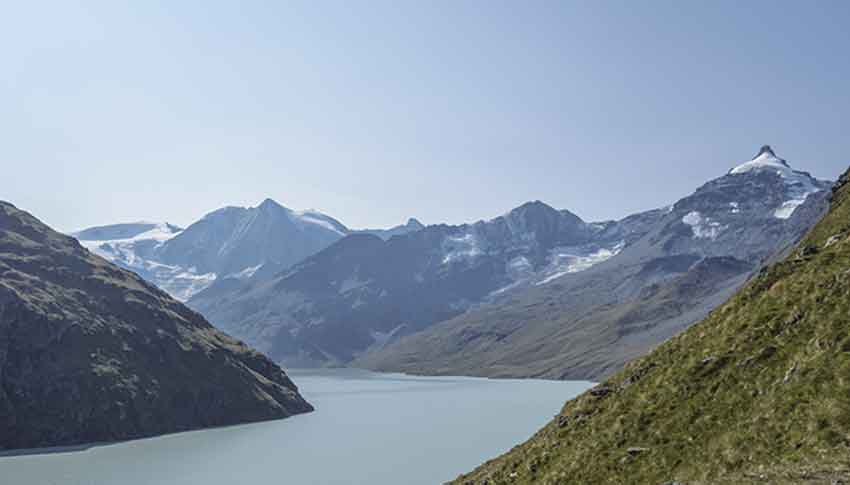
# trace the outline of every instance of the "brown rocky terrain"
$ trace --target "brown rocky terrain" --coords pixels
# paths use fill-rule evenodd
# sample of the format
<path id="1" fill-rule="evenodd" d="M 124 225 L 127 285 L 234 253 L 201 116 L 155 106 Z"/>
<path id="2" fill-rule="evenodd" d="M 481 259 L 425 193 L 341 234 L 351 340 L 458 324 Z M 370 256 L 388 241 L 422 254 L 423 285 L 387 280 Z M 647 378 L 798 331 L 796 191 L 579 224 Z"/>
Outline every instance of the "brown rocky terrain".
<path id="1" fill-rule="evenodd" d="M 313 410 L 281 368 L 262 355 L 214 328 L 201 316 L 127 270 L 123 270 L 86 250 L 74 239 L 55 232 L 29 214 L 8 203 L 0 202 L 0 449 L 30 448 L 128 439 L 207 427 L 281 418 Z"/>

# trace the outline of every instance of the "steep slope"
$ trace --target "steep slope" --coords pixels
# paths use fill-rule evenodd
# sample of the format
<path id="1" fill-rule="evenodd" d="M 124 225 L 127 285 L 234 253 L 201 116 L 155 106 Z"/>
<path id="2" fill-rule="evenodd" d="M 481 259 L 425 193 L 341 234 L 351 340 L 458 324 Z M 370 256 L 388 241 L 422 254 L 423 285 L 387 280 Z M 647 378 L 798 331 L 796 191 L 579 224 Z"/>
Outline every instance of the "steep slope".
<path id="1" fill-rule="evenodd" d="M 75 239 L 59 234 L 11 204 L 0 202 L 0 449 L 39 447 L 127 439 L 185 430 L 286 417 L 312 410 L 285 373 L 270 360 L 210 326 L 203 318 L 129 271 L 122 270 L 84 249 Z"/>
<path id="2" fill-rule="evenodd" d="M 765 145 L 755 157 L 667 208 L 644 235 L 614 256 L 584 272 L 552 278 L 545 284 L 507 294 L 493 304 L 479 307 L 361 357 L 352 364 L 377 370 L 432 374 L 589 379 L 594 381 L 619 369 L 627 361 L 646 352 L 665 339 L 698 320 L 731 295 L 750 275 L 773 255 L 795 243 L 824 212 L 827 183 L 792 169 Z"/>
<path id="3" fill-rule="evenodd" d="M 587 224 L 569 211 L 560 211 L 538 201 L 525 204 L 493 220 L 458 226 L 436 225 L 384 240 L 371 234 L 353 234 L 290 269 L 270 276 L 266 273 L 243 282 L 235 281 L 222 282 L 194 296 L 189 303 L 218 326 L 260 348 L 274 358 L 298 366 L 344 364 L 367 349 L 380 346 L 399 335 L 410 333 L 458 315 L 471 306 L 499 294 L 507 288 L 533 284 L 557 274 L 580 271 L 611 256 L 628 243 L 640 238 L 664 211 L 652 211 L 619 223 Z"/>
<path id="4" fill-rule="evenodd" d="M 692 484 L 801 483 L 837 484 L 850 482 L 850 336 L 850 170 L 837 183 L 829 212 L 812 230 L 789 257 L 759 272 L 745 287 L 703 321 L 675 337 L 593 389 L 566 404 L 560 413 L 530 440 L 454 482 L 460 484 L 584 483 L 639 484 L 684 483 Z"/>

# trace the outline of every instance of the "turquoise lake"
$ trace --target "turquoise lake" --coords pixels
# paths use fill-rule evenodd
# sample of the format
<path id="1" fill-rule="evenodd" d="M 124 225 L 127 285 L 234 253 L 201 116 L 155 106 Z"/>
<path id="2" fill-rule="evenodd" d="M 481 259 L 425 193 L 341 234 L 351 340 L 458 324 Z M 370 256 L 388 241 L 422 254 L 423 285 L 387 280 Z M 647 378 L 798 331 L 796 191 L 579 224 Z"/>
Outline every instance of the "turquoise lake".
<path id="1" fill-rule="evenodd" d="M 37 453 L 0 453 L 0 481 L 5 485 L 220 485 L 243 484 L 272 485 L 441 484 L 524 441 L 559 411 L 565 401 L 592 386 L 590 382 L 527 380 L 497 380 L 461 377 L 420 377 L 344 369 L 289 372 L 305 397 L 317 408 L 315 412 L 283 420 L 169 435 L 140 440 L 66 450 L 41 450 Z"/>

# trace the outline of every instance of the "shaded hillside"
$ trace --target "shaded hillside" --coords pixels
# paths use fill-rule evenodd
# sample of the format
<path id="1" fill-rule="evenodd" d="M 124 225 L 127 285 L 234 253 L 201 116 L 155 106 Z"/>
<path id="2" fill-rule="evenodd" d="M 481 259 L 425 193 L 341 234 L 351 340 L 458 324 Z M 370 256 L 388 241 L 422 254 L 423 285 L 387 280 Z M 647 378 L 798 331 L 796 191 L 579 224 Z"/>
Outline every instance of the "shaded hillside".
<path id="1" fill-rule="evenodd" d="M 170 432 L 280 418 L 312 410 L 285 373 L 267 358 L 211 326 L 205 319 L 127 270 L 123 270 L 90 253 L 74 239 L 55 232 L 30 215 L 5 202 L 0 202 L 0 449 L 25 448 L 128 439 Z"/>
<path id="2" fill-rule="evenodd" d="M 847 483 L 850 479 L 850 264 L 850 170 L 837 183 L 831 209 L 789 257 L 759 272 L 745 287 L 703 321 L 666 342 L 645 357 L 630 363 L 624 370 L 565 405 L 560 413 L 530 440 L 454 482 L 460 484 L 541 483 L 646 484 L 677 483 L 699 484 L 792 483 Z"/>
<path id="3" fill-rule="evenodd" d="M 729 257 L 715 257 L 687 263 L 688 270 L 660 283 L 650 283 L 632 298 L 621 302 L 602 298 L 606 293 L 616 291 L 609 284 L 610 273 L 604 273 L 598 278 L 581 278 L 585 284 L 566 289 L 562 286 L 548 289 L 561 294 L 539 298 L 540 292 L 517 296 L 499 305 L 486 306 L 442 323 L 354 361 L 352 365 L 382 371 L 430 375 L 469 375 L 493 377 L 527 377 L 582 380 L 599 378 L 619 370 L 626 362 L 645 353 L 655 345 L 708 314 L 710 310 L 725 301 L 743 282 L 753 268 L 749 263 Z"/>

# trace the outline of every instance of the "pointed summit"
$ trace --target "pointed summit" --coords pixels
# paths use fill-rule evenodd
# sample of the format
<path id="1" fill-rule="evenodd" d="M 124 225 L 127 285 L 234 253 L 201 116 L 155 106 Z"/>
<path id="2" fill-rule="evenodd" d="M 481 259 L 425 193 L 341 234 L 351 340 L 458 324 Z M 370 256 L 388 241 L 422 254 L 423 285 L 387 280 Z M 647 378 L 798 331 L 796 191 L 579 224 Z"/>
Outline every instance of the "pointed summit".
<path id="1" fill-rule="evenodd" d="M 274 200 L 270 198 L 266 198 L 262 203 L 258 205 L 258 208 L 263 209 L 283 209 L 284 207 Z"/>
<path id="2" fill-rule="evenodd" d="M 531 212 L 536 213 L 557 213 L 556 209 L 543 202 L 539 200 L 532 201 L 526 202 L 519 206 L 511 210 L 509 214 L 518 214 Z"/>
<path id="3" fill-rule="evenodd" d="M 763 145 L 756 156 L 750 160 L 730 170 L 729 174 L 740 174 L 763 168 L 776 169 L 779 173 L 783 173 L 791 168 L 787 161 L 777 156 L 770 145 Z"/>
<path id="4" fill-rule="evenodd" d="M 761 156 L 766 154 L 770 156 L 775 158 L 776 156 L 770 145 L 763 145 L 760 149 L 758 154 L 753 158 L 753 160 Z"/>
<path id="5" fill-rule="evenodd" d="M 768 161 L 768 160 L 778 162 L 786 167 L 790 167 L 786 160 L 778 157 L 773 150 L 770 145 L 763 145 L 760 149 L 758 153 L 751 161 L 761 160 Z"/>
<path id="6" fill-rule="evenodd" d="M 804 203 L 809 195 L 828 187 L 828 183 L 819 181 L 806 172 L 794 170 L 785 160 L 777 157 L 769 145 L 764 145 L 755 158 L 730 170 L 729 175 L 773 173 L 781 178 L 785 185 L 785 195 L 786 199 L 774 212 L 775 217 L 781 219 L 788 219 L 799 206 Z"/>

